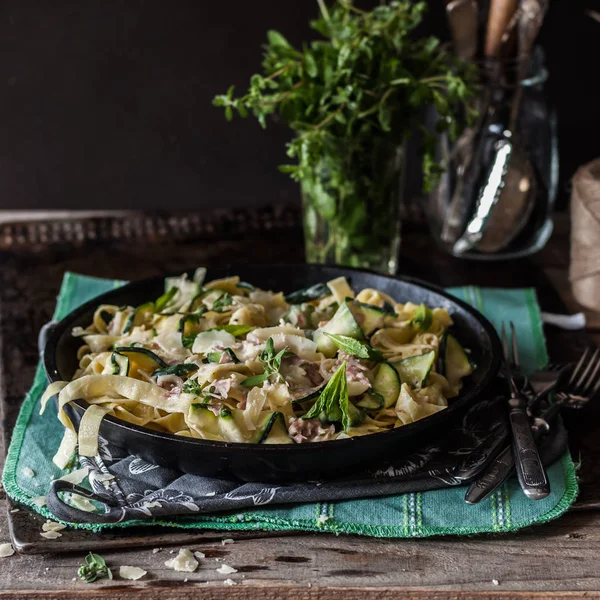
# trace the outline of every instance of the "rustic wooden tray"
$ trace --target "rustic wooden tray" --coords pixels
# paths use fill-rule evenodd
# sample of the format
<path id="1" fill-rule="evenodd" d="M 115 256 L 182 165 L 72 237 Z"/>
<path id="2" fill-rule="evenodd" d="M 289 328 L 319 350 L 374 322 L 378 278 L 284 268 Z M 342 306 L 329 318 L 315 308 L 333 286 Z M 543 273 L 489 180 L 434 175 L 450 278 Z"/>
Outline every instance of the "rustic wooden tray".
<path id="1" fill-rule="evenodd" d="M 192 268 L 200 264 L 298 262 L 303 260 L 302 238 L 298 211 L 293 207 L 231 213 L 160 215 L 127 214 L 121 217 L 74 220 L 69 222 L 0 226 L 0 339 L 1 399 L 4 435 L 7 444 L 22 399 L 31 383 L 38 358 L 36 343 L 39 328 L 50 319 L 63 273 L 68 270 L 90 275 L 132 279 Z M 490 265 L 457 261 L 434 248 L 422 224 L 413 224 L 405 229 L 402 247 L 402 272 L 445 286 L 470 284 L 515 287 L 536 285 L 544 310 L 563 311 L 563 305 L 538 264 L 527 262 Z M 240 539 L 283 535 L 256 532 L 222 533 L 143 527 L 96 534 L 83 531 L 65 531 L 57 541 L 40 538 L 42 517 L 23 508 L 14 507 L 9 504 L 8 523 L 16 548 L 24 553 L 62 552 L 95 549 L 169 545 L 218 540 L 227 537 Z M 593 456 L 600 452 L 593 441 L 597 418 L 576 420 L 577 433 L 573 435 L 575 456 L 584 455 L 584 469 L 580 474 L 585 485 L 577 508 L 600 507 L 600 483 L 593 470 Z M 577 355 L 587 341 L 584 335 L 565 334 L 556 330 L 548 332 L 549 351 L 554 360 L 565 360 Z"/>

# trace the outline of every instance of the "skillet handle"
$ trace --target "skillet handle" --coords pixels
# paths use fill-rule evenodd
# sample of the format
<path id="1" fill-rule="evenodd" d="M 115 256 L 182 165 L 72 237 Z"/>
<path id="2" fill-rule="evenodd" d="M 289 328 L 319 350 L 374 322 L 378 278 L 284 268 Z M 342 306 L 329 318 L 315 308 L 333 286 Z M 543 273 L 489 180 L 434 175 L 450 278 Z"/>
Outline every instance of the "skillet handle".
<path id="1" fill-rule="evenodd" d="M 49 322 L 42 326 L 38 335 L 38 351 L 41 359 L 43 355 L 48 339 L 52 333 L 53 329 L 57 325 L 58 321 L 49 321 Z"/>

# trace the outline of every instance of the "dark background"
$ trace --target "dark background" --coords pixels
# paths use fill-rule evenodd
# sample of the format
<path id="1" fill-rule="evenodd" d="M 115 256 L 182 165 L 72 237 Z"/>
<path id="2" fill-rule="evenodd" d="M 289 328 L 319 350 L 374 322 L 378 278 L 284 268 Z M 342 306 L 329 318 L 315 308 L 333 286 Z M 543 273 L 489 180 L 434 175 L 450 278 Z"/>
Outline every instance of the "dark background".
<path id="1" fill-rule="evenodd" d="M 220 207 L 297 200 L 297 186 L 275 168 L 285 160 L 284 147 L 288 134 L 285 128 L 272 125 L 265 132 L 251 119 L 227 124 L 220 109 L 211 107 L 211 98 L 234 82 L 240 90 L 260 65 L 261 47 L 267 28 L 279 29 L 296 43 L 310 35 L 306 22 L 317 13 L 314 0 L 269 0 L 241 1 L 176 0 L 172 2 L 145 0 L 5 0 L 0 8 L 0 208 L 158 209 Z M 600 24 L 585 14 L 586 9 L 600 10 L 600 0 L 553 0 L 541 37 L 550 69 L 549 96 L 558 108 L 561 160 L 561 203 L 566 202 L 569 180 L 577 166 L 600 155 L 598 60 L 600 48 Z M 442 0 L 430 3 L 427 28 L 446 37 Z"/>

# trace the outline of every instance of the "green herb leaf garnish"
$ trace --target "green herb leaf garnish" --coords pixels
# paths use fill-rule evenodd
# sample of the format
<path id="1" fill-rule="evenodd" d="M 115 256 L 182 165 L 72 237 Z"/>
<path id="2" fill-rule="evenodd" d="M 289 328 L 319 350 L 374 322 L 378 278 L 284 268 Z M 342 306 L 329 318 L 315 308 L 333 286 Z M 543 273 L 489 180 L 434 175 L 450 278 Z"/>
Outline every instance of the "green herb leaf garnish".
<path id="1" fill-rule="evenodd" d="M 360 266 L 366 254 L 380 255 L 381 242 L 394 230 L 390 210 L 370 209 L 382 205 L 382 189 L 393 185 L 388 176 L 396 171 L 391 167 L 404 140 L 417 129 L 422 136 L 423 187 L 427 191 L 433 189 L 444 167 L 436 157 L 436 138 L 441 134 L 456 140 L 465 123 L 474 121 L 476 113 L 472 99 L 476 93 L 477 70 L 475 66 L 457 58 L 436 37 L 418 35 L 428 3 L 424 1 L 392 0 L 377 3 L 371 11 L 356 7 L 354 0 L 318 1 L 320 15 L 309 25 L 320 36 L 296 48 L 279 33 L 270 30 L 267 36 L 261 72 L 252 76 L 247 90 L 236 96 L 233 87 L 214 98 L 213 105 L 222 108 L 228 121 L 237 112 L 243 118 L 251 113 L 264 128 L 269 117 L 274 116 L 293 130 L 293 136 L 286 149 L 291 162 L 278 168 L 298 181 L 307 200 L 307 223 L 323 217 L 349 265 Z M 423 110 L 435 105 L 436 113 L 429 128 L 422 121 Z M 316 227 L 306 227 L 308 239 L 316 238 Z"/>
<path id="2" fill-rule="evenodd" d="M 202 393 L 202 387 L 199 382 L 195 379 L 190 379 L 184 383 L 182 390 L 185 393 L 191 394 L 199 397 Z"/>
<path id="3" fill-rule="evenodd" d="M 281 364 L 282 359 L 288 354 L 287 347 L 276 353 L 275 352 L 273 339 L 270 336 L 265 345 L 265 349 L 259 354 L 259 360 L 264 364 L 264 373 L 248 377 L 242 383 L 242 385 L 250 387 L 251 386 L 256 386 L 261 384 L 274 374 L 278 374 Z"/>
<path id="4" fill-rule="evenodd" d="M 233 304 L 233 297 L 228 293 L 226 292 L 218 298 L 213 304 L 211 310 L 218 312 L 224 312 L 225 309 Z"/>
<path id="5" fill-rule="evenodd" d="M 301 418 L 306 419 L 316 418 L 322 415 L 330 422 L 334 422 L 341 421 L 345 431 L 350 426 L 349 405 L 349 399 L 347 387 L 346 372 L 346 364 L 345 360 L 326 385 L 318 399 L 308 412 Z"/>
<path id="6" fill-rule="evenodd" d="M 212 328 L 215 330 L 221 330 L 225 331 L 229 333 L 235 337 L 239 337 L 244 335 L 248 333 L 256 328 L 255 326 L 239 324 L 229 324 Z"/>
<path id="7" fill-rule="evenodd" d="M 109 579 L 113 579 L 112 572 L 107 566 L 105 560 L 100 556 L 90 552 L 85 558 L 85 563 L 78 568 L 78 576 L 87 583 L 91 583 L 102 577 L 106 577 Z"/>
<path id="8" fill-rule="evenodd" d="M 181 377 L 186 377 L 197 370 L 198 366 L 193 363 L 183 363 L 169 366 L 165 368 L 158 369 L 153 372 L 153 376 L 170 375 L 175 375 Z"/>
<path id="9" fill-rule="evenodd" d="M 332 340 L 340 350 L 357 357 L 370 360 L 375 362 L 379 362 L 383 361 L 383 356 L 379 350 L 375 349 L 368 345 L 348 336 L 324 332 L 326 336 Z"/>

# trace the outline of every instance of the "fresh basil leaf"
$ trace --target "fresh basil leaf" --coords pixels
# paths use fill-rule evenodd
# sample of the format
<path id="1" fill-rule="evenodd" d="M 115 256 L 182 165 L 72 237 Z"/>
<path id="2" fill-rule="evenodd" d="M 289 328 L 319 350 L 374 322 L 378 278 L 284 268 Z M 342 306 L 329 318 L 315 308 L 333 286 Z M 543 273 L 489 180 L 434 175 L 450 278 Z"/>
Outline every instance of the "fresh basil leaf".
<path id="1" fill-rule="evenodd" d="M 226 324 L 228 325 L 218 326 L 212 329 L 216 330 L 220 330 L 225 331 L 229 333 L 235 337 L 239 337 L 248 333 L 256 328 L 255 326 L 239 324 Z"/>
<path id="2" fill-rule="evenodd" d="M 347 388 L 346 373 L 346 361 L 340 367 L 334 374 L 325 387 L 317 400 L 309 410 L 302 418 L 309 419 L 319 417 L 322 413 L 327 420 L 335 421 L 341 420 L 345 430 L 349 425 L 350 418 L 348 414 L 348 406 L 349 400 Z"/>
<path id="3" fill-rule="evenodd" d="M 433 313 L 431 309 L 422 303 L 416 310 L 412 320 L 412 323 L 418 327 L 422 331 L 427 331 L 430 327 L 433 321 Z"/>
<path id="4" fill-rule="evenodd" d="M 332 340 L 340 350 L 357 357 L 377 362 L 383 362 L 383 356 L 379 350 L 375 349 L 370 346 L 352 338 L 347 336 L 337 334 L 323 333 Z"/>
<path id="5" fill-rule="evenodd" d="M 269 377 L 269 373 L 266 371 L 262 374 L 251 376 L 246 379 L 240 384 L 247 387 L 257 386 L 263 383 Z"/>

